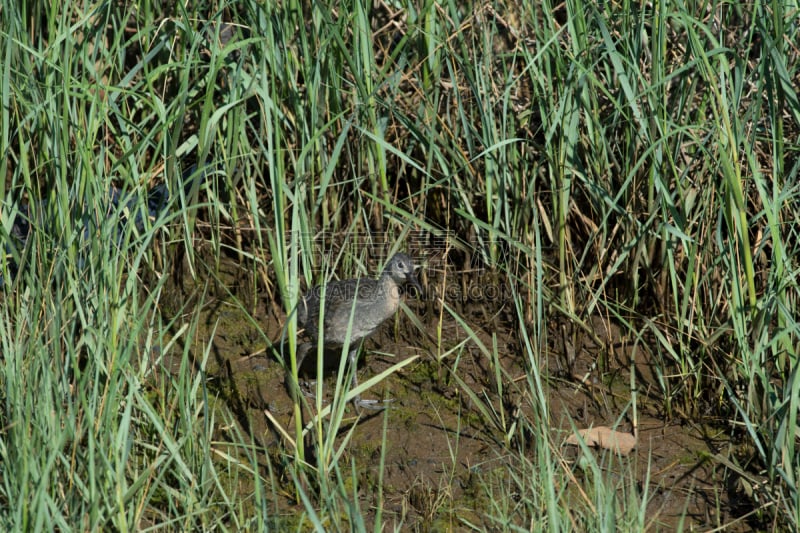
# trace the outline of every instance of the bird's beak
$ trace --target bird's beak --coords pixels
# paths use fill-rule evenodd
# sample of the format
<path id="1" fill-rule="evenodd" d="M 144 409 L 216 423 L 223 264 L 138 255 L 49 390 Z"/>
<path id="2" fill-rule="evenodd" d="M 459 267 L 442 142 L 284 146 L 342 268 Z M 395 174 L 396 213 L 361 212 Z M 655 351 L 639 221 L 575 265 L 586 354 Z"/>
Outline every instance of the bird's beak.
<path id="1" fill-rule="evenodd" d="M 416 276 L 413 272 L 407 275 L 407 282 L 413 286 L 417 292 L 418 297 L 424 294 L 422 287 L 418 281 Z"/>

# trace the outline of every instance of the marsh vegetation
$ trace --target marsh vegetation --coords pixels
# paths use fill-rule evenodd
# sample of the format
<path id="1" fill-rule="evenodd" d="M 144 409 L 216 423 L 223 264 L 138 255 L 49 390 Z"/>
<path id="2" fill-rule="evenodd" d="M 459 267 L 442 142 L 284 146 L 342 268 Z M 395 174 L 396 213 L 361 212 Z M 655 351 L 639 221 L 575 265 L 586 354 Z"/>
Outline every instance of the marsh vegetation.
<path id="1" fill-rule="evenodd" d="M 392 2 L 53 2 L 0 3 L 0 244 L 0 527 L 4 530 L 264 530 L 571 531 L 689 529 L 796 531 L 800 521 L 799 460 L 798 293 L 800 10 L 793 2 Z M 295 307 L 305 290 L 330 280 L 372 276 L 399 250 L 413 256 L 425 294 L 409 296 L 362 350 L 357 391 L 350 390 L 345 353 L 294 368 L 299 337 Z M 386 411 L 358 414 L 346 400 L 363 391 L 394 400 Z M 285 372 L 317 377 L 314 399 L 287 394 Z M 608 445 L 609 434 L 635 438 L 632 451 Z"/>

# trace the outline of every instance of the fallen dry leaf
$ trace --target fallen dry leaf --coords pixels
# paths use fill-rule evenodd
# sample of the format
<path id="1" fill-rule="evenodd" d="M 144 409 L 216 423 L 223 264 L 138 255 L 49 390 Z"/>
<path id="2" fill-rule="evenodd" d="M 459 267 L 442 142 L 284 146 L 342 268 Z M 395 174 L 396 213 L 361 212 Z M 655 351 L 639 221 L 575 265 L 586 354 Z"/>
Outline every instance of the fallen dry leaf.
<path id="1" fill-rule="evenodd" d="M 630 434 L 617 431 L 605 426 L 599 426 L 587 429 L 578 430 L 577 434 L 570 435 L 566 440 L 566 444 L 579 445 L 578 435 L 580 435 L 588 446 L 598 447 L 615 451 L 619 454 L 624 456 L 629 454 L 636 446 L 636 438 Z"/>

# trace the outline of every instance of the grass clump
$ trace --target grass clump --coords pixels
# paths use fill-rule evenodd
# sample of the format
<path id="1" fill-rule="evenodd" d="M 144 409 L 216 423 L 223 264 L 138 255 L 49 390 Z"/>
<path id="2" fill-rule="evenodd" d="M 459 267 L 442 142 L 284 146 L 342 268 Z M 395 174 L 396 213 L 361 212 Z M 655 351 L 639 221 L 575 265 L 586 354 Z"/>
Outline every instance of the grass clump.
<path id="1" fill-rule="evenodd" d="M 741 522 L 760 529 L 796 529 L 800 515 L 798 491 L 797 238 L 800 103 L 796 89 L 800 60 L 796 44 L 800 12 L 790 3 L 724 4 L 539 3 L 369 2 L 271 3 L 8 4 L 0 4 L 0 177 L 0 351 L 0 522 L 7 530 L 278 528 L 289 524 L 301 529 L 455 528 L 646 529 L 659 526 L 720 527 Z M 404 306 L 393 337 L 418 346 L 431 384 L 412 379 L 408 402 L 437 395 L 444 399 L 412 414 L 448 412 L 407 427 L 448 429 L 437 479 L 424 479 L 386 495 L 384 481 L 395 472 L 389 414 L 372 445 L 349 448 L 368 421 L 352 419 L 338 388 L 332 406 L 297 400 L 279 422 L 278 392 L 241 395 L 236 377 L 261 372 L 254 360 L 266 348 L 292 372 L 298 325 L 292 312 L 305 287 L 373 271 L 381 256 L 403 248 L 425 263 L 426 299 Z M 662 480 L 645 453 L 629 460 L 585 449 L 568 458 L 560 438 L 573 429 L 578 410 L 638 431 L 642 417 L 715 431 L 725 437 L 701 464 L 713 472 L 719 511 L 705 519 L 686 502 L 673 519 L 660 515 Z M 464 491 L 461 449 L 469 439 L 486 443 L 481 462 L 501 459 L 508 477 L 495 468 L 469 470 Z M 368 384 L 420 374 L 414 359 L 392 360 Z M 469 493 L 480 510 L 459 514 L 459 495 Z M 557 394 L 574 388 L 584 394 L 586 408 Z M 220 349 L 221 341 L 248 349 L 238 359 Z M 269 419 L 269 430 L 257 425 L 253 405 Z M 235 363 L 256 365 L 245 373 Z"/>

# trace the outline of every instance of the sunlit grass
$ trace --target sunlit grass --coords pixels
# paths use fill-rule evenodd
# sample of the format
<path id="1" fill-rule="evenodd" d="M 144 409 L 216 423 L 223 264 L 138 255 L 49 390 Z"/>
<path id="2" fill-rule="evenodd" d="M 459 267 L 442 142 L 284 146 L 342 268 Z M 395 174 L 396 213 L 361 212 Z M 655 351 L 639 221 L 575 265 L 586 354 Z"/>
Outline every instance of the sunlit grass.
<path id="1" fill-rule="evenodd" d="M 440 518 L 453 527 L 568 530 L 647 529 L 659 523 L 648 514 L 649 484 L 637 486 L 627 460 L 581 448 L 576 459 L 565 460 L 547 399 L 554 371 L 546 366 L 555 324 L 571 324 L 570 336 L 590 335 L 593 316 L 612 322 L 654 368 L 648 403 L 660 417 L 713 425 L 744 445 L 720 451 L 717 465 L 746 486 L 743 492 L 763 528 L 792 529 L 800 523 L 797 277 L 799 136 L 800 10 L 786 2 L 734 5 L 539 3 L 535 5 L 361 2 L 334 4 L 241 2 L 211 6 L 192 1 L 165 12 L 160 3 L 86 5 L 36 2 L 0 4 L 0 198 L 0 277 L 0 522 L 5 530 L 267 529 L 380 530 L 383 520 L 399 529 L 417 522 L 387 511 L 380 481 L 368 509 L 358 497 L 362 463 L 346 451 L 359 424 L 348 425 L 347 398 L 403 373 L 428 356 L 469 403 L 505 471 L 476 468 L 472 496 L 477 515 L 460 514 L 444 487 L 423 486 L 428 523 Z M 306 288 L 333 278 L 372 275 L 376 254 L 413 246 L 431 275 L 424 323 L 408 307 L 402 315 L 418 335 L 420 360 L 408 357 L 349 392 L 342 363 L 332 405 L 298 399 L 279 448 L 267 449 L 225 401 L 226 389 L 208 375 L 216 329 L 200 327 L 200 310 L 216 290 L 253 317 L 261 302 L 287 316 L 282 350 L 264 333 L 263 344 L 296 377 L 297 323 L 292 311 Z M 496 340 L 445 295 L 449 286 L 487 281 L 508 287 L 512 295 L 486 312 L 515 334 L 522 379 L 509 373 Z M 469 388 L 461 359 L 467 349 L 479 354 L 489 371 L 481 390 Z M 241 287 L 229 290 L 219 270 L 233 258 L 243 272 Z M 626 413 L 635 423 L 640 376 L 631 372 Z M 148 196 L 157 184 L 169 192 L 162 209 L 152 210 Z M 442 334 L 445 324 L 455 324 L 464 337 L 454 342 Z M 512 410 L 503 398 L 512 391 L 524 399 Z M 420 233 L 440 239 L 436 246 L 412 241 Z M 385 418 L 379 473 L 387 451 Z M 19 234 L 23 218 L 31 233 Z"/>

